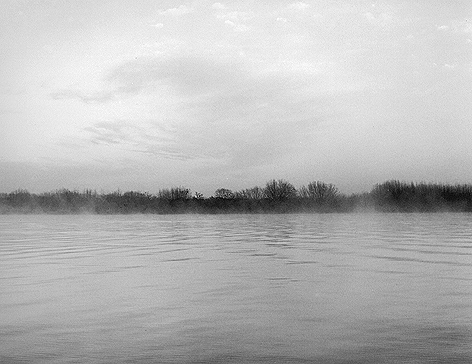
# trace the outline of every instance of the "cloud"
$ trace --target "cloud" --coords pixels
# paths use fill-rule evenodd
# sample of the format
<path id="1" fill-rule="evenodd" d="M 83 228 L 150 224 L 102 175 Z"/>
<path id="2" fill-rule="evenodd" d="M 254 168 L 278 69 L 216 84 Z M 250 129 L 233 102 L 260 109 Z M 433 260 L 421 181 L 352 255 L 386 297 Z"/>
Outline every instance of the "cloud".
<path id="1" fill-rule="evenodd" d="M 168 159 L 187 160 L 197 158 L 198 154 L 185 153 L 180 149 L 173 135 L 175 131 L 173 127 L 152 121 L 145 122 L 138 120 L 115 120 L 117 121 L 98 122 L 82 129 L 86 134 L 86 140 L 93 145 L 117 148 L 129 152 L 157 156 Z"/>
<path id="2" fill-rule="evenodd" d="M 294 2 L 296 3 L 292 3 L 287 6 L 287 9 L 292 10 L 296 10 L 303 11 L 309 8 L 310 6 L 309 4 L 302 2 Z"/>
<path id="3" fill-rule="evenodd" d="M 159 13 L 159 15 L 170 16 L 179 16 L 187 14 L 191 12 L 192 12 L 193 9 L 188 7 L 185 5 L 180 5 L 180 6 L 176 8 L 172 8 L 165 10 L 161 10 Z"/>
<path id="4" fill-rule="evenodd" d="M 222 10 L 227 8 L 221 3 L 217 2 L 213 4 L 212 7 L 213 9 Z"/>
<path id="5" fill-rule="evenodd" d="M 73 99 L 89 104 L 90 103 L 103 103 L 111 101 L 115 98 L 115 93 L 106 91 L 94 92 L 88 93 L 83 91 L 77 90 L 60 90 L 49 94 L 54 100 Z"/>
<path id="6" fill-rule="evenodd" d="M 223 168 L 241 172 L 268 165 L 295 152 L 302 145 L 310 145 L 316 132 L 318 124 L 327 118 L 330 112 L 327 97 L 337 91 L 328 77 L 318 70 L 318 65 L 286 63 L 271 68 L 242 59 L 224 58 L 201 54 L 177 54 L 135 59 L 125 62 L 111 70 L 103 80 L 105 91 L 96 93 L 107 101 L 111 96 L 119 101 L 120 97 L 137 95 L 148 100 L 156 99 L 156 103 L 145 102 L 147 115 L 155 115 L 155 120 L 114 120 L 98 122 L 83 129 L 90 147 L 101 148 L 115 148 L 125 150 L 127 156 L 131 155 L 149 158 L 195 161 L 195 168 L 208 171 L 212 168 Z M 74 92 L 66 95 L 80 98 L 85 102 L 94 96 Z M 163 94 L 167 98 L 156 112 L 156 106 Z"/>
<path id="7" fill-rule="evenodd" d="M 155 57 L 125 62 L 110 72 L 104 81 L 110 95 L 146 93 L 151 95 L 163 86 L 175 101 L 175 110 L 170 111 L 172 102 L 166 103 L 166 113 L 175 116 L 169 119 L 143 120 L 115 120 L 98 122 L 83 129 L 88 145 L 109 148 L 118 148 L 134 154 L 167 159 L 205 161 L 199 168 L 205 168 L 218 165 L 232 166 L 238 171 L 273 162 L 295 148 L 301 143 L 308 143 L 316 125 L 325 117 L 326 111 L 323 93 L 312 89 L 323 89 L 323 82 L 317 74 L 302 68 L 291 67 L 264 71 L 241 61 L 199 55 Z M 78 98 L 85 102 L 93 98 L 76 93 L 64 93 L 69 97 Z"/>
<path id="8" fill-rule="evenodd" d="M 238 61 L 221 60 L 214 58 L 207 58 L 200 56 L 173 56 L 163 57 L 150 57 L 136 60 L 132 60 L 124 63 L 109 73 L 105 80 L 108 84 L 115 87 L 115 92 L 122 93 L 139 93 L 145 90 L 152 91 L 158 89 L 163 89 L 170 87 L 177 92 L 183 95 L 190 96 L 196 96 L 216 91 L 225 87 L 229 83 L 238 83 L 237 78 L 241 76 L 236 74 L 233 67 L 238 67 Z"/>
<path id="9" fill-rule="evenodd" d="M 73 99 L 86 103 L 104 103 L 113 101 L 123 96 L 137 95 L 143 92 L 151 93 L 157 90 L 164 90 L 169 87 L 182 94 L 192 96 L 203 94 L 219 89 L 229 82 L 237 82 L 231 68 L 239 62 L 225 62 L 215 59 L 210 60 L 202 57 L 189 57 L 181 56 L 163 57 L 145 57 L 125 62 L 113 69 L 102 79 L 103 89 L 99 91 L 67 90 L 59 90 L 50 94 L 54 100 Z"/>
<path id="10" fill-rule="evenodd" d="M 232 29 L 237 32 L 244 32 L 249 30 L 250 28 L 247 26 L 243 24 L 237 24 L 230 20 L 226 20 L 225 23 L 225 24 L 230 26 L 234 28 Z"/>
<path id="11" fill-rule="evenodd" d="M 472 31 L 472 24 L 470 21 L 466 20 L 452 20 L 449 25 L 445 25 L 437 26 L 437 29 L 443 31 L 449 30 L 453 32 L 453 33 L 460 34 L 469 35 Z"/>
<path id="12" fill-rule="evenodd" d="M 164 24 L 162 23 L 154 23 L 156 24 L 152 24 L 151 26 L 157 28 L 163 28 L 164 26 Z"/>
<path id="13" fill-rule="evenodd" d="M 324 100 L 320 95 L 305 93 L 305 88 L 309 88 L 312 82 L 316 82 L 316 76 L 297 71 L 273 72 L 258 73 L 250 70 L 240 64 L 228 63 L 207 59 L 208 65 L 203 68 L 201 59 L 194 59 L 198 68 L 214 70 L 207 74 L 214 79 L 206 83 L 212 86 L 203 98 L 188 99 L 183 107 L 187 112 L 186 119 L 193 121 L 177 124 L 173 134 L 175 146 L 184 154 L 193 156 L 200 155 L 223 162 L 236 168 L 245 168 L 274 161 L 282 154 L 289 152 L 301 142 L 307 142 L 316 125 L 324 116 Z M 188 94 L 188 83 L 183 79 L 173 81 L 182 83 L 179 89 Z"/>
<path id="14" fill-rule="evenodd" d="M 135 126 L 121 122 L 98 122 L 91 126 L 82 129 L 90 134 L 90 141 L 95 144 L 120 144 L 132 142 L 134 141 L 136 132 L 140 132 L 140 129 Z"/>
<path id="15" fill-rule="evenodd" d="M 464 21 L 460 24 L 460 28 L 463 33 L 472 33 L 472 22 Z"/>
<path id="16" fill-rule="evenodd" d="M 202 57 L 190 57 L 180 56 L 166 57 L 151 57 L 136 59 L 126 62 L 113 69 L 102 79 L 103 89 L 98 91 L 89 91 L 69 89 L 59 90 L 49 95 L 55 100 L 77 100 L 87 104 L 94 103 L 106 103 L 116 100 L 121 97 L 137 95 L 143 92 L 150 93 L 170 87 L 181 94 L 194 96 L 217 90 L 229 82 L 238 82 L 232 69 L 238 62 L 225 62 L 215 59 L 210 60 Z"/>
<path id="17" fill-rule="evenodd" d="M 216 15 L 217 19 L 223 20 L 225 24 L 231 26 L 234 31 L 241 32 L 247 31 L 251 28 L 244 23 L 246 22 L 254 17 L 254 15 L 252 12 L 235 11 Z"/>
<path id="18" fill-rule="evenodd" d="M 229 20 L 235 22 L 242 22 L 247 21 L 253 18 L 254 17 L 254 13 L 250 12 L 238 11 L 234 11 L 226 13 L 216 15 L 218 19 L 223 20 Z"/>
<path id="19" fill-rule="evenodd" d="M 382 12 L 374 15 L 374 14 L 370 12 L 365 12 L 364 16 L 370 24 L 381 27 L 382 28 L 387 28 L 392 25 L 394 24 L 395 20 L 393 14 L 386 12 Z"/>
<path id="20" fill-rule="evenodd" d="M 153 121 L 144 122 L 141 120 L 115 120 L 117 121 L 98 122 L 82 129 L 85 134 L 85 138 L 84 142 L 89 146 L 104 147 L 127 152 L 128 158 L 132 158 L 132 152 L 135 155 L 145 155 L 167 159 L 185 161 L 201 158 L 208 158 L 209 154 L 205 151 L 201 151 L 188 145 L 181 145 L 181 141 L 177 138 L 179 134 L 174 125 Z"/>

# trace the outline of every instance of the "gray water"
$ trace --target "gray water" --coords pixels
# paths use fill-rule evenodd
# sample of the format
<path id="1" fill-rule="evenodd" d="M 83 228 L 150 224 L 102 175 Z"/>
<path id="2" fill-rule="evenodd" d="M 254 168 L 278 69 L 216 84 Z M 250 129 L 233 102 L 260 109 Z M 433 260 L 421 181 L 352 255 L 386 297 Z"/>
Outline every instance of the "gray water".
<path id="1" fill-rule="evenodd" d="M 0 216 L 0 363 L 472 363 L 472 214 L 332 214 L 326 215 L 235 215 L 213 216 L 191 215 L 167 216 L 143 215 L 121 216 Z"/>

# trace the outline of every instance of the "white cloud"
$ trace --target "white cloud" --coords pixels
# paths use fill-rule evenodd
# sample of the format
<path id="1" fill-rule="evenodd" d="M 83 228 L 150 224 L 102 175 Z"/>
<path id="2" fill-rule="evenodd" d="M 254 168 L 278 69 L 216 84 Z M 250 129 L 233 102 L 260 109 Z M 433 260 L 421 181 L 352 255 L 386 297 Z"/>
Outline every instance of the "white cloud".
<path id="1" fill-rule="evenodd" d="M 221 60 L 195 56 L 176 55 L 172 57 L 145 57 L 127 62 L 114 69 L 105 79 L 106 83 L 110 85 L 115 94 L 128 95 L 135 95 L 144 92 L 152 92 L 156 89 L 170 87 L 174 89 L 180 94 L 190 97 L 198 97 L 213 92 L 217 92 L 222 88 L 226 87 L 228 82 L 236 82 L 241 76 L 242 70 L 236 75 L 233 68 L 238 66 L 238 62 L 225 62 Z"/>
<path id="2" fill-rule="evenodd" d="M 154 23 L 156 24 L 152 24 L 151 26 L 157 28 L 163 28 L 164 26 L 164 24 L 162 23 Z"/>
<path id="3" fill-rule="evenodd" d="M 445 26 L 440 26 L 436 28 L 439 30 L 450 30 L 454 33 L 459 34 L 471 34 L 472 32 L 472 22 L 465 20 L 461 21 L 457 20 L 456 21 L 452 21 L 450 25 L 446 29 Z"/>
<path id="4" fill-rule="evenodd" d="M 127 62 L 118 67 L 104 80 L 112 89 L 110 93 L 118 97 L 135 95 L 141 98 L 167 89 L 177 101 L 175 112 L 171 103 L 166 104 L 167 112 L 180 116 L 152 125 L 123 121 L 96 123 L 84 129 L 87 138 L 94 147 L 120 148 L 129 152 L 161 157 L 167 159 L 207 161 L 204 168 L 210 168 L 213 162 L 242 171 L 253 166 L 271 163 L 280 156 L 281 151 L 293 150 L 300 141 L 307 142 L 315 124 L 325 116 L 319 109 L 322 98 L 320 94 L 309 91 L 313 84 L 322 82 L 319 73 L 315 73 L 310 65 L 302 65 L 298 68 L 286 67 L 272 71 L 252 69 L 252 65 L 232 60 L 194 56 L 168 57 L 160 56 Z M 156 122 L 161 118 L 156 115 Z"/>
<path id="5" fill-rule="evenodd" d="M 223 20 L 226 25 L 232 26 L 234 31 L 242 32 L 247 31 L 251 28 L 243 23 L 250 19 L 255 15 L 249 12 L 235 11 L 227 13 L 221 14 L 216 15 L 217 19 Z"/>
<path id="6" fill-rule="evenodd" d="M 115 93 L 105 90 L 97 92 L 85 92 L 80 90 L 66 89 L 64 90 L 59 90 L 52 93 L 49 95 L 55 100 L 65 100 L 69 99 L 76 100 L 80 101 L 84 103 L 105 103 L 111 101 L 115 98 Z"/>
<path id="7" fill-rule="evenodd" d="M 364 16 L 368 21 L 368 22 L 376 26 L 383 27 L 381 28 L 386 28 L 393 24 L 395 20 L 392 14 L 387 12 L 383 12 L 375 15 L 370 12 L 366 12 L 365 14 L 364 12 Z"/>
<path id="8" fill-rule="evenodd" d="M 222 3 L 216 2 L 218 3 L 214 3 L 212 6 L 213 9 L 221 10 L 226 8 Z"/>
<path id="9" fill-rule="evenodd" d="M 440 30 L 444 31 L 449 30 L 449 26 L 443 25 L 442 26 L 438 26 L 437 29 Z"/>
<path id="10" fill-rule="evenodd" d="M 243 24 L 237 24 L 230 20 L 225 20 L 225 24 L 230 26 L 233 27 L 233 30 L 238 32 L 242 32 L 246 31 L 250 29 L 249 27 Z"/>
<path id="11" fill-rule="evenodd" d="M 291 10 L 300 10 L 302 11 L 308 9 L 310 5 L 306 3 L 302 2 L 296 2 L 288 5 L 287 8 Z"/>
<path id="12" fill-rule="evenodd" d="M 288 20 L 286 18 L 282 17 L 278 17 L 276 20 L 279 22 L 283 23 L 287 23 Z"/>
<path id="13" fill-rule="evenodd" d="M 239 22 L 246 21 L 250 19 L 254 16 L 253 13 L 248 12 L 236 11 L 217 15 L 217 18 L 221 20 L 230 20 L 234 22 Z"/>
<path id="14" fill-rule="evenodd" d="M 176 8 L 172 8 L 165 10 L 160 11 L 159 14 L 162 15 L 178 16 L 190 13 L 193 10 L 185 5 L 180 5 L 180 6 Z"/>
<path id="15" fill-rule="evenodd" d="M 465 21 L 462 23 L 462 27 L 461 27 L 463 32 L 466 33 L 472 33 L 472 23 Z"/>

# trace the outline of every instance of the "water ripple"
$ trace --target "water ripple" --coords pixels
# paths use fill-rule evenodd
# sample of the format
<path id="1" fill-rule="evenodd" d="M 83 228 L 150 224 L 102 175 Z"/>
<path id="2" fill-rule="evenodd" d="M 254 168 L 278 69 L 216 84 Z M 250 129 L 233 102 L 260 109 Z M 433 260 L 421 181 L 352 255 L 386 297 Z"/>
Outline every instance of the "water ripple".
<path id="1" fill-rule="evenodd" d="M 0 216 L 0 362 L 11 362 L 170 363 L 312 363 L 472 362 L 472 250 L 472 214 L 346 214 L 300 215 L 188 215 L 166 216 L 144 215 L 120 216 Z"/>

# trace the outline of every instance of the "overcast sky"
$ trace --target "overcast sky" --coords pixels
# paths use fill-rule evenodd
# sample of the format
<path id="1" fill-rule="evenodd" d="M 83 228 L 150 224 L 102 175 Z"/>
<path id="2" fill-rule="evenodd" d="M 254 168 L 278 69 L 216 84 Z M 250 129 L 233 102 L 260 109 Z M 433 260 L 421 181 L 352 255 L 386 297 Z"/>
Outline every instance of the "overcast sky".
<path id="1" fill-rule="evenodd" d="M 322 0 L 297 2 L 283 1 L 112 1 L 14 1 L 0 1 L 0 193 L 24 188 L 37 193 L 56 189 L 141 190 L 154 193 L 161 188 L 182 185 L 209 196 L 220 186 L 236 190 L 265 184 L 266 180 L 284 178 L 298 187 L 316 179 L 335 184 L 344 192 L 370 191 L 372 185 L 390 179 L 455 183 L 472 182 L 472 4 L 471 0 L 351 1 Z"/>

